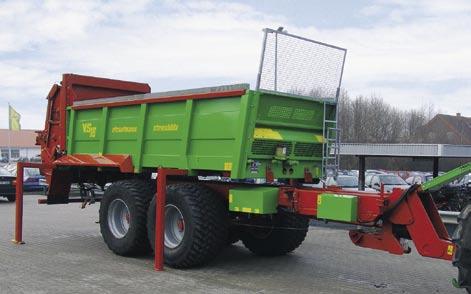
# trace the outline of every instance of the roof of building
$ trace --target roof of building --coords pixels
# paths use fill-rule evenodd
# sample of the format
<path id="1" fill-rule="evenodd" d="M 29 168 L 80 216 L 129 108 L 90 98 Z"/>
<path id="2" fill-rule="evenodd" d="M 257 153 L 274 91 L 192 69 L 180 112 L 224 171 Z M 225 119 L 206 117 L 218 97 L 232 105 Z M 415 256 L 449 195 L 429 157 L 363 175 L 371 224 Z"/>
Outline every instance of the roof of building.
<path id="1" fill-rule="evenodd" d="M 40 147 L 35 145 L 36 141 L 36 130 L 29 130 L 11 131 L 7 129 L 0 129 L 0 147 L 4 148 L 10 146 L 14 148 L 38 148 Z"/>
<path id="2" fill-rule="evenodd" d="M 420 128 L 420 131 L 424 133 L 437 133 L 437 135 L 430 139 L 436 143 L 463 144 L 471 144 L 471 117 L 465 117 L 458 113 L 457 115 L 438 114 L 433 118 L 426 124 Z M 430 138 L 427 137 L 425 141 L 429 141 Z"/>

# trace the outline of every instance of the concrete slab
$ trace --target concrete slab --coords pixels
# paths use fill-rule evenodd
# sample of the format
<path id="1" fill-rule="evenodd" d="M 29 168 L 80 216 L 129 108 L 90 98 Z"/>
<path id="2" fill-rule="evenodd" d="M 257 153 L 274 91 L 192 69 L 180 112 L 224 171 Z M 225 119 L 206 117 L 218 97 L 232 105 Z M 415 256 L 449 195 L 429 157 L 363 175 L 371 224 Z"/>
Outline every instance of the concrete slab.
<path id="1" fill-rule="evenodd" d="M 27 244 L 19 246 L 12 243 L 15 204 L 0 200 L 0 293 L 199 293 L 390 293 L 465 293 L 452 287 L 451 282 L 457 271 L 448 262 L 424 258 L 415 253 L 404 256 L 395 256 L 380 252 L 359 248 L 350 243 L 347 233 L 340 227 L 331 228 L 324 226 L 312 227 L 304 244 L 293 254 L 277 258 L 262 258 L 254 256 L 239 243 L 226 249 L 220 257 L 206 267 L 188 270 L 177 270 L 168 268 L 163 272 L 153 272 L 153 257 L 127 258 L 114 255 L 103 242 L 97 225 L 99 203 L 81 210 L 77 204 L 49 206 L 36 204 L 37 196 L 29 195 L 25 197 L 25 224 L 24 238 Z"/>

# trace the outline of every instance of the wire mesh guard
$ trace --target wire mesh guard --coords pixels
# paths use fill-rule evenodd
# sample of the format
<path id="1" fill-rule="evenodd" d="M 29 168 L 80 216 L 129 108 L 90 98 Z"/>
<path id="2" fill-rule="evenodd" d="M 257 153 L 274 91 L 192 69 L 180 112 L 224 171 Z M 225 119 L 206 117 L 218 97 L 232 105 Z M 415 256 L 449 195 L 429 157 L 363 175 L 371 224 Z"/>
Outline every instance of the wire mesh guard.
<path id="1" fill-rule="evenodd" d="M 337 98 L 342 78 L 346 49 L 289 34 L 285 32 L 269 29 L 265 29 L 264 44 L 263 44 L 261 61 L 257 81 L 257 89 L 287 93 L 320 98 Z"/>

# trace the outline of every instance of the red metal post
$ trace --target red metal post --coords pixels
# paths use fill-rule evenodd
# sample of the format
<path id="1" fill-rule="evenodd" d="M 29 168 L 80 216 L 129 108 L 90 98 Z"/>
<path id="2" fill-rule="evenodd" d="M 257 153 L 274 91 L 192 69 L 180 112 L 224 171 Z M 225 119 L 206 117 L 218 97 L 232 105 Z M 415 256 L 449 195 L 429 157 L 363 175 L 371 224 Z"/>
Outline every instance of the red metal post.
<path id="1" fill-rule="evenodd" d="M 23 219 L 23 175 L 24 165 L 22 162 L 18 162 L 17 165 L 16 188 L 16 202 L 15 225 L 15 235 L 12 241 L 17 244 L 24 244 L 22 237 Z"/>
<path id="2" fill-rule="evenodd" d="M 155 271 L 162 271 L 164 262 L 164 239 L 165 217 L 166 188 L 167 186 L 167 176 L 174 175 L 186 175 L 188 171 L 184 170 L 160 168 L 157 171 L 157 195 L 156 201 L 155 236 L 154 266 Z"/>
<path id="3" fill-rule="evenodd" d="M 14 239 L 11 241 L 17 244 L 25 244 L 22 237 L 23 227 L 23 197 L 24 167 L 32 167 L 39 168 L 43 166 L 41 163 L 17 162 L 16 188 L 16 199 L 15 222 L 15 232 Z"/>
<path id="4" fill-rule="evenodd" d="M 164 222 L 165 218 L 164 215 L 165 211 L 164 210 L 166 199 L 166 184 L 167 170 L 162 168 L 158 168 L 157 185 L 156 208 L 155 231 L 155 236 L 154 269 L 157 271 L 162 271 L 163 269 L 164 257 L 163 253 L 164 247 Z"/>

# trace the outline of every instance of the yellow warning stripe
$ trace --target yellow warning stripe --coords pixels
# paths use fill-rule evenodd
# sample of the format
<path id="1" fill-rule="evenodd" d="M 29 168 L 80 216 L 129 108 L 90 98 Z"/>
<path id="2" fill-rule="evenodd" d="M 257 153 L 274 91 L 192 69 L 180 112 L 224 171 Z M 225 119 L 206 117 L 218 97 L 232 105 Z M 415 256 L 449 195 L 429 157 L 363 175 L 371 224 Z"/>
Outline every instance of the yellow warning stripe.
<path id="1" fill-rule="evenodd" d="M 314 135 L 314 140 L 319 143 L 324 143 L 325 139 L 324 139 L 323 135 Z"/>
<path id="2" fill-rule="evenodd" d="M 453 245 L 448 245 L 447 250 L 447 254 L 449 255 L 453 255 L 454 247 Z"/>
<path id="3" fill-rule="evenodd" d="M 225 162 L 224 165 L 224 171 L 231 171 L 232 169 L 232 162 Z"/>
<path id="4" fill-rule="evenodd" d="M 253 137 L 255 138 L 253 139 L 266 139 L 279 140 L 283 140 L 283 138 L 279 132 L 269 128 L 255 128 Z"/>

